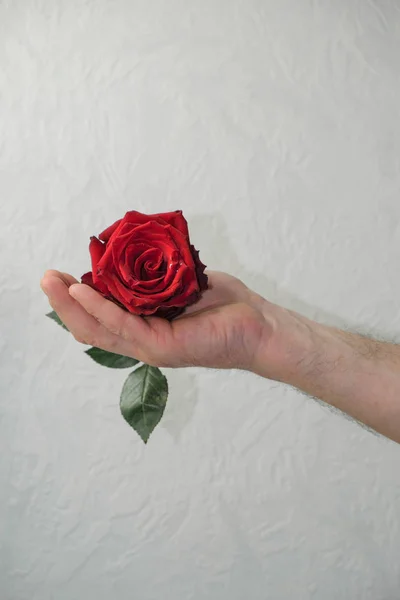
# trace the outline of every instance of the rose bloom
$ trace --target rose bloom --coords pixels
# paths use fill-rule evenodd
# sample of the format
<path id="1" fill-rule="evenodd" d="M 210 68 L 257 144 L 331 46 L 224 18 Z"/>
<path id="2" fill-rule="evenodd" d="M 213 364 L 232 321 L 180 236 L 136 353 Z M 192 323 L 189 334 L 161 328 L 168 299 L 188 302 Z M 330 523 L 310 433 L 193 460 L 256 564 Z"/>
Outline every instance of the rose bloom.
<path id="1" fill-rule="evenodd" d="M 148 215 L 135 211 L 127 212 L 125 216 L 107 228 L 98 237 L 91 237 L 89 248 L 92 265 L 92 271 L 82 276 L 82 283 L 89 285 L 110 300 L 136 315 L 151 315 L 172 319 L 182 313 L 187 306 L 197 301 L 202 291 L 206 289 L 208 279 L 204 272 L 205 267 L 199 258 L 199 253 L 190 242 L 188 226 L 181 209 L 173 212 Z"/>

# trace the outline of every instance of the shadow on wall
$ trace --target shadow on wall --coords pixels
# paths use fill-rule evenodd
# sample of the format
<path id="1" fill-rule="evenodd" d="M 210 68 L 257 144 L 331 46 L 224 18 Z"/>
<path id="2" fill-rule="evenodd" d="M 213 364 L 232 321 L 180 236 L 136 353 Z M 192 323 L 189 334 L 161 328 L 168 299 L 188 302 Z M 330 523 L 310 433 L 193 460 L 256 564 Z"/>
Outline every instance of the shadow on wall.
<path id="1" fill-rule="evenodd" d="M 178 393 L 173 393 L 169 395 L 168 404 L 160 426 L 168 432 L 176 443 L 179 441 L 182 433 L 192 419 L 195 413 L 198 400 L 198 393 L 195 375 L 187 369 L 179 369 L 179 373 L 174 369 L 168 369 L 168 381 L 173 390 L 176 389 Z"/>
<path id="2" fill-rule="evenodd" d="M 205 261 L 209 261 L 208 268 L 216 270 L 226 271 L 242 280 L 246 285 L 273 303 L 280 305 L 290 310 L 295 311 L 312 320 L 331 326 L 369 336 L 382 341 L 400 342 L 400 333 L 388 340 L 387 336 L 383 337 L 380 331 L 372 328 L 368 328 L 356 322 L 349 322 L 338 316 L 305 302 L 289 291 L 279 286 L 279 282 L 271 280 L 263 273 L 248 270 L 241 264 L 234 247 L 229 238 L 227 228 L 223 216 L 217 212 L 209 216 L 204 215 L 191 218 L 191 230 L 194 234 L 193 239 L 202 239 L 201 232 L 207 231 L 207 249 L 205 253 L 205 245 L 201 255 Z M 225 251 L 221 257 L 221 246 Z"/>
<path id="3" fill-rule="evenodd" d="M 226 225 L 222 215 L 214 214 L 209 216 L 205 215 L 190 218 L 192 238 L 195 244 L 204 237 L 204 232 L 207 232 L 207 243 L 199 244 L 201 258 L 205 261 L 210 269 L 226 271 L 238 277 L 251 288 L 270 301 L 283 306 L 288 309 L 298 312 L 308 318 L 325 324 L 380 339 L 381 335 L 379 331 L 367 330 L 359 324 L 347 322 L 338 316 L 307 303 L 297 297 L 289 291 L 279 287 L 279 283 L 268 278 L 265 274 L 247 270 L 241 265 L 234 247 L 229 238 Z M 181 369 L 176 384 L 179 393 L 171 394 L 167 410 L 161 425 L 171 436 L 175 441 L 179 441 L 182 433 L 195 414 L 198 397 L 198 391 L 196 385 L 196 376 L 190 370 Z M 171 369 L 168 378 L 175 387 L 174 378 L 175 370 Z M 391 341 L 399 342 L 400 335 Z M 221 255 L 221 248 L 225 250 Z"/>

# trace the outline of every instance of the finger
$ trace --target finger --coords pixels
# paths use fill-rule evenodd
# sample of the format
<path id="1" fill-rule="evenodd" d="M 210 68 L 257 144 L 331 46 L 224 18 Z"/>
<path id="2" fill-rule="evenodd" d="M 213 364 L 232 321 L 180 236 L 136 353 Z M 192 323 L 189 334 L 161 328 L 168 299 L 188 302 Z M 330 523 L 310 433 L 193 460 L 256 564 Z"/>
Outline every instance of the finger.
<path id="1" fill-rule="evenodd" d="M 74 336 L 77 341 L 90 345 L 102 348 L 106 350 L 123 354 L 121 340 L 110 332 L 84 310 L 68 293 L 68 281 L 73 280 L 70 275 L 66 280 L 63 275 L 57 272 L 47 272 L 41 282 L 42 289 L 47 294 L 50 304 L 62 321 Z"/>
<path id="2" fill-rule="evenodd" d="M 42 280 L 48 277 L 54 276 L 55 277 L 59 277 L 69 288 L 69 286 L 75 284 L 73 283 L 78 283 L 78 280 L 70 274 L 62 272 L 55 270 L 47 270 L 44 275 L 44 276 Z"/>
<path id="3" fill-rule="evenodd" d="M 171 322 L 163 318 L 150 316 L 145 318 L 153 333 L 152 350 L 156 358 L 157 366 L 174 367 L 194 366 L 193 357 L 193 348 L 195 345 L 196 329 L 193 325 L 197 319 L 197 315 L 187 315 L 185 319 L 175 319 Z"/>
<path id="4" fill-rule="evenodd" d="M 140 360 L 147 362 L 149 354 L 153 354 L 152 349 L 152 341 L 154 343 L 154 333 L 146 321 L 142 318 L 136 315 L 131 314 L 105 298 L 90 287 L 84 284 L 74 284 L 69 289 L 70 296 L 93 318 L 112 335 L 119 337 L 121 346 L 125 347 L 129 354 Z"/>

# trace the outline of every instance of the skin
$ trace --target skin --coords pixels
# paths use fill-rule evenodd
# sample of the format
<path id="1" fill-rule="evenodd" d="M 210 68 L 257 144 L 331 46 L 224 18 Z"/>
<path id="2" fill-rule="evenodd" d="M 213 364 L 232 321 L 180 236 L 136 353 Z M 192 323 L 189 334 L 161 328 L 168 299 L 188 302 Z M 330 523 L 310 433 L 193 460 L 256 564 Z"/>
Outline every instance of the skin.
<path id="1" fill-rule="evenodd" d="M 267 378 L 291 385 L 332 405 L 385 436 L 400 443 L 400 348 L 394 344 L 377 341 L 320 324 L 269 302 L 247 287 L 240 280 L 225 273 L 209 272 L 209 288 L 198 302 L 187 309 L 184 315 L 171 322 L 155 317 L 144 318 L 129 314 L 68 274 L 55 271 L 47 271 L 41 282 L 42 289 L 47 294 L 50 304 L 74 336 L 77 341 L 123 355 L 134 357 L 151 365 L 165 367 L 201 366 L 210 368 L 243 369 Z"/>

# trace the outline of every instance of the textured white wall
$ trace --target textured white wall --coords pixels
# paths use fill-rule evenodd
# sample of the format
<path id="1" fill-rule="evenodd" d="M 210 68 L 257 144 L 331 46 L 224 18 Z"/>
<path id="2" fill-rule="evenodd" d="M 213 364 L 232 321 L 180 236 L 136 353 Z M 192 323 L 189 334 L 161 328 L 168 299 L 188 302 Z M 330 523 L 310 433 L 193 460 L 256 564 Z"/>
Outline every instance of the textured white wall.
<path id="1" fill-rule="evenodd" d="M 190 221 L 193 239 L 207 265 L 235 273 L 267 297 L 315 318 L 400 339 L 400 99 L 400 7 L 398 1 L 214 0 L 3 0 L 0 4 L 0 65 L 1 329 L 0 596 L 2 600 L 139 600 L 396 599 L 400 598 L 400 447 L 373 435 L 288 388 L 244 373 L 191 370 L 168 371 L 171 393 L 166 417 L 146 448 L 119 416 L 118 395 L 126 373 L 108 371 L 91 363 L 73 339 L 42 316 L 48 308 L 37 282 L 46 267 L 56 267 L 80 275 L 88 266 L 87 239 L 131 208 L 147 212 L 182 208 Z"/>

